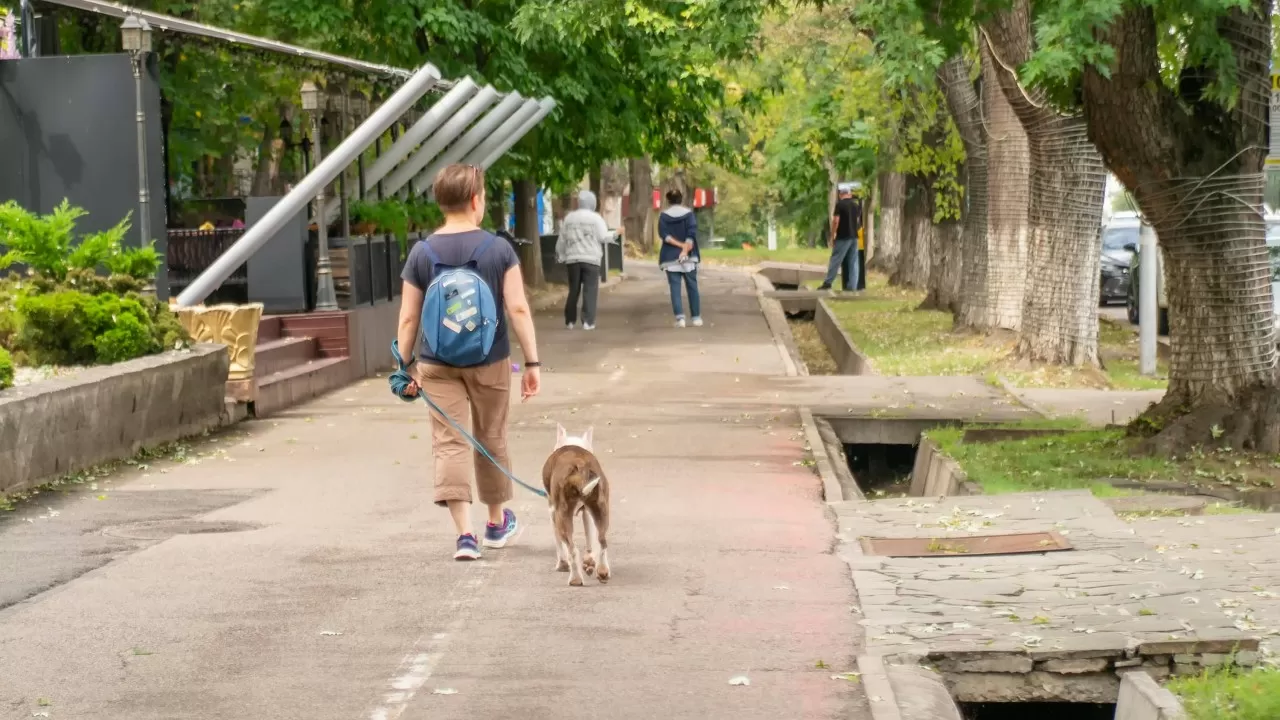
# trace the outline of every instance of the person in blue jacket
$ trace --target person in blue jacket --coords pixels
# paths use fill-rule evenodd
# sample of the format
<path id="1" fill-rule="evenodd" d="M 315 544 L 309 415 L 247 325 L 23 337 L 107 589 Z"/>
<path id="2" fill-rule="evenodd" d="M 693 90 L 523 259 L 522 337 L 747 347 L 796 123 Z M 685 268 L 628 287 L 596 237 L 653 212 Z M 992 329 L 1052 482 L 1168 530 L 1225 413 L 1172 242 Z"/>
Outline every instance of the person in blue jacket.
<path id="1" fill-rule="evenodd" d="M 686 327 L 686 318 L 682 302 L 681 282 L 687 289 L 692 326 L 703 326 L 700 310 L 700 300 L 697 281 L 697 270 L 700 258 L 696 235 L 697 224 L 694 212 L 682 204 L 682 193 L 676 188 L 665 193 L 669 206 L 660 216 L 658 226 L 659 236 L 662 240 L 659 256 L 659 266 L 666 274 L 669 284 L 676 328 Z"/>

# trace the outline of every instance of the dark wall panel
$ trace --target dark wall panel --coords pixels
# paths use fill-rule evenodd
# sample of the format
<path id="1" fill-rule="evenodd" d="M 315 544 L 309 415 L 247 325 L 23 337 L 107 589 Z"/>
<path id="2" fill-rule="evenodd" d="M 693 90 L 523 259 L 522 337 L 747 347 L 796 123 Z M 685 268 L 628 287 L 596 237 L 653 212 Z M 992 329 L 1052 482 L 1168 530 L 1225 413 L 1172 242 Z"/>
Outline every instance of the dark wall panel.
<path id="1" fill-rule="evenodd" d="M 88 211 L 77 230 L 91 233 L 111 227 L 132 211 L 132 227 L 126 243 L 139 245 L 138 208 L 138 152 L 134 77 L 128 54 L 48 57 L 0 61 L 0 202 L 13 199 L 29 209 L 47 214 L 65 198 Z M 165 183 L 160 115 L 160 94 L 154 55 L 143 77 L 144 111 L 146 118 L 148 174 L 151 226 L 157 249 L 163 254 L 166 242 Z M 162 299 L 168 298 L 166 273 L 162 266 L 156 289 Z"/>

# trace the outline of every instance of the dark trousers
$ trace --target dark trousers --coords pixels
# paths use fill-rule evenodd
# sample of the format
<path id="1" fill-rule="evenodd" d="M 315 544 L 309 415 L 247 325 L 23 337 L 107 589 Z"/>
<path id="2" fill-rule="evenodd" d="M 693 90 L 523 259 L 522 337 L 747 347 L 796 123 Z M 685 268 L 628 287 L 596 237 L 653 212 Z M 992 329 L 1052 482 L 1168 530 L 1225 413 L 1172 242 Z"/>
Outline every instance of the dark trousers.
<path id="1" fill-rule="evenodd" d="M 860 252 L 857 248 L 857 241 L 853 238 L 838 238 L 834 242 L 827 272 L 822 285 L 829 288 L 834 284 L 837 274 L 842 275 L 843 289 L 848 290 L 858 289 L 858 282 L 860 275 Z"/>
<path id="2" fill-rule="evenodd" d="M 570 263 L 566 265 L 569 289 L 565 307 L 565 324 L 575 324 L 577 320 L 578 303 L 580 293 L 582 297 L 582 318 L 584 324 L 595 325 L 600 275 L 600 267 L 587 263 Z"/>

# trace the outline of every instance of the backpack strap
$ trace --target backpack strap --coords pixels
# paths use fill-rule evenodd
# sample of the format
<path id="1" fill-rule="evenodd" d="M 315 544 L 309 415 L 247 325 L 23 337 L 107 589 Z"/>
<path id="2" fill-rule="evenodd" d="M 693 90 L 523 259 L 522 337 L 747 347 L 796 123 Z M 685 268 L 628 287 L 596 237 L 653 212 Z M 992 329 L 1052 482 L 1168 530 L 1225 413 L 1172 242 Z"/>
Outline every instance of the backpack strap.
<path id="1" fill-rule="evenodd" d="M 468 264 L 476 264 L 478 261 L 492 245 L 497 236 L 490 233 L 480 244 L 472 254 L 468 261 Z"/>
<path id="2" fill-rule="evenodd" d="M 441 261 L 438 255 L 431 246 L 431 244 L 429 240 L 421 242 L 421 244 L 428 258 L 432 263 L 433 267 L 441 264 Z"/>

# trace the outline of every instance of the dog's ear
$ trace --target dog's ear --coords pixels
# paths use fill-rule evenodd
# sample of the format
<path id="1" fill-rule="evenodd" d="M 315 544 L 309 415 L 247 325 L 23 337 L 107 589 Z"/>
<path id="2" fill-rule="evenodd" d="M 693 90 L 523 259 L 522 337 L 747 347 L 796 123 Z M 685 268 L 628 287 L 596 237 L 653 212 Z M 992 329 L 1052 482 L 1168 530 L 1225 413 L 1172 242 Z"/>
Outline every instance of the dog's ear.
<path id="1" fill-rule="evenodd" d="M 559 448 L 564 446 L 567 439 L 567 433 L 565 429 L 561 424 L 557 423 L 557 431 L 555 443 L 555 448 Z"/>
<path id="2" fill-rule="evenodd" d="M 587 450 L 591 450 L 593 446 L 593 427 L 589 427 L 584 434 L 582 438 L 584 445 Z"/>

